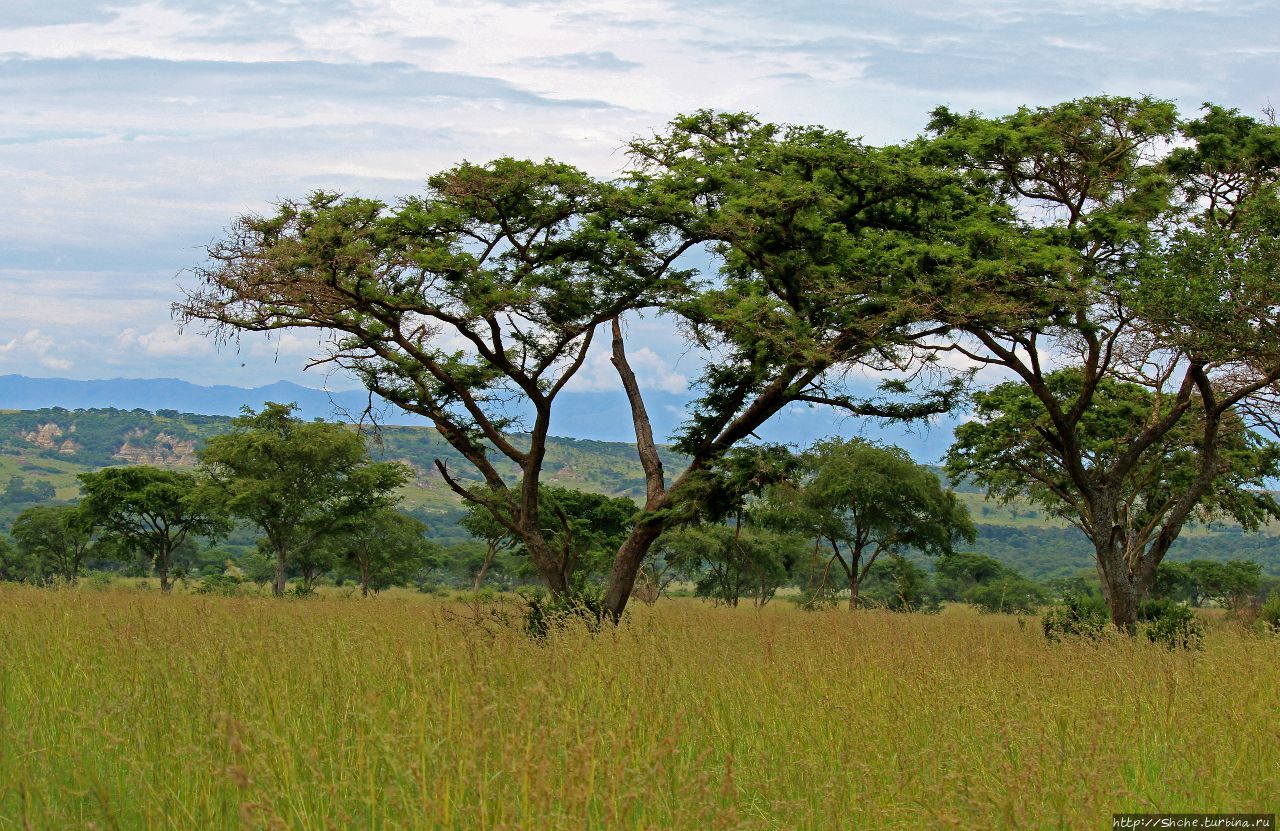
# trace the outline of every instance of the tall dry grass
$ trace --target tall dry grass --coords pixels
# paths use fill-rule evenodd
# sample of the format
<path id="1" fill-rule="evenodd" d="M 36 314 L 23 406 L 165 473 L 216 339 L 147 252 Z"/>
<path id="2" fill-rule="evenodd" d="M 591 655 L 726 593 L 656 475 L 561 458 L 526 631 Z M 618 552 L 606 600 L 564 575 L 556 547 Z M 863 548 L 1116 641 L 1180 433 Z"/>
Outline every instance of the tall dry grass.
<path id="1" fill-rule="evenodd" d="M 1034 625 L 952 609 L 936 617 L 713 608 L 688 600 L 636 610 L 625 626 L 596 635 L 572 630 L 538 645 L 512 630 L 476 626 L 442 602 L 411 599 L 277 601 L 245 598 L 165 597 L 145 591 L 45 591 L 0 587 L 0 828 L 612 828 L 1104 829 L 1115 811 L 1275 810 L 1280 799 L 1280 643 L 1215 625 L 1200 654 L 1173 653 L 1141 642 L 1049 645 Z"/>

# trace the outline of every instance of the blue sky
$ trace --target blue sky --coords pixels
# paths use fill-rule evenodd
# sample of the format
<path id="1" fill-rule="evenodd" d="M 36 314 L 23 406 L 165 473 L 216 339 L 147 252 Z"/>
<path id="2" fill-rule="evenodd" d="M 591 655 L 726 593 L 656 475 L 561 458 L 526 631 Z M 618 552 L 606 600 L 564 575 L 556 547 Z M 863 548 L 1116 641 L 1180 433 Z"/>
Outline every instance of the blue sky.
<path id="1" fill-rule="evenodd" d="M 1187 111 L 1209 100 L 1254 113 L 1278 102 L 1280 13 L 1269 3 L 1202 0 L 1033 0 L 854 2 L 602 0 L 438 2 L 434 0 L 155 0 L 143 3 L 70 0 L 41 4 L 0 0 L 0 339 L 0 372 L 78 378 L 172 376 L 199 382 L 255 386 L 283 378 L 320 387 L 327 378 L 303 371 L 315 338 L 245 339 L 238 351 L 218 349 L 196 333 L 179 334 L 167 314 L 183 275 L 233 216 L 318 187 L 389 197 L 416 191 L 428 173 L 458 162 L 504 155 L 559 158 L 605 176 L 625 165 L 620 146 L 628 137 L 657 129 L 677 112 L 703 107 L 752 110 L 771 120 L 825 124 L 883 143 L 913 137 L 937 104 L 994 113 L 1091 94 L 1151 94 L 1174 99 Z M 696 372 L 663 325 L 640 324 L 643 381 L 653 387 L 676 391 Z M 605 362 L 585 375 L 582 391 L 611 383 Z M 349 379 L 330 377 L 333 388 L 351 387 Z"/>

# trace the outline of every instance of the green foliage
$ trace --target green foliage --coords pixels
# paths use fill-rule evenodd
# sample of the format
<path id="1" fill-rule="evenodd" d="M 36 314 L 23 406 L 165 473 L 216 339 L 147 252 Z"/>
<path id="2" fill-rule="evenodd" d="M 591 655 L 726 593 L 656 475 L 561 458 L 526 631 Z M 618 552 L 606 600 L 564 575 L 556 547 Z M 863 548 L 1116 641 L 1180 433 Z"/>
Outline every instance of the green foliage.
<path id="1" fill-rule="evenodd" d="M 801 456 L 794 479 L 777 483 L 771 488 L 769 498 L 756 514 L 769 526 L 797 533 L 815 541 L 815 551 L 805 569 L 804 603 L 824 605 L 831 573 L 837 563 L 852 606 L 856 605 L 860 587 L 879 557 L 911 551 L 926 555 L 950 554 L 959 540 L 973 540 L 975 532 L 966 508 L 929 468 L 915 463 L 904 450 L 857 439 L 830 439 L 816 443 Z"/>
<path id="2" fill-rule="evenodd" d="M 941 600 L 965 602 L 989 613 L 1033 613 L 1046 601 L 1043 590 L 1034 583 L 991 557 L 969 552 L 955 552 L 938 559 L 936 570 L 936 583 Z"/>
<path id="3" fill-rule="evenodd" d="M 8 539 L 0 536 L 0 582 L 36 582 L 39 578 L 39 565 L 34 555 L 22 547 L 11 544 Z"/>
<path id="4" fill-rule="evenodd" d="M 604 622 L 607 612 L 602 592 L 585 581 L 581 575 L 577 575 L 570 581 L 569 592 L 555 593 L 538 590 L 526 595 L 523 622 L 524 633 L 536 640 L 543 640 L 557 631 L 575 625 L 583 625 L 590 631 L 598 631 Z"/>
<path id="5" fill-rule="evenodd" d="M 1054 643 L 1070 638 L 1076 638 L 1097 641 L 1103 638 L 1108 628 L 1109 616 L 1107 609 L 1100 597 L 1075 594 L 1066 594 L 1061 599 L 1061 603 L 1047 611 L 1042 618 L 1043 631 L 1047 640 Z"/>
<path id="6" fill-rule="evenodd" d="M 40 579 L 60 579 L 74 584 L 96 545 L 92 524 L 77 506 L 34 506 L 23 511 L 14 522 L 10 532 L 17 544 L 18 553 L 30 564 L 34 565 L 34 573 Z"/>
<path id="7" fill-rule="evenodd" d="M 1046 601 L 1045 593 L 1038 585 L 1017 574 L 1007 573 L 998 578 L 969 588 L 962 595 L 961 600 L 989 613 L 1028 614 L 1036 612 Z"/>
<path id="8" fill-rule="evenodd" d="M 397 501 L 393 493 L 411 477 L 407 467 L 397 463 L 371 461 L 361 436 L 339 425 L 320 422 L 306 423 L 292 416 L 293 406 L 269 403 L 258 414 L 246 409 L 243 415 L 232 422 L 231 431 L 209 439 L 198 455 L 212 481 L 210 490 L 222 510 L 254 525 L 264 533 L 262 544 L 276 559 L 275 593 L 284 593 L 286 569 L 292 565 L 307 567 L 307 584 L 313 583 L 316 570 L 324 571 L 324 564 L 315 559 L 323 554 L 317 543 L 341 525 L 366 512 L 391 506 Z"/>
<path id="9" fill-rule="evenodd" d="M 228 532 L 229 524 L 216 497 L 194 474 L 142 465 L 126 467 L 107 468 L 98 472 L 81 474 L 80 480 L 84 497 L 79 507 L 89 522 L 125 543 L 126 547 L 153 565 L 160 577 L 163 591 L 169 591 L 174 553 L 195 535 L 215 537 Z"/>
<path id="10" fill-rule="evenodd" d="M 1168 601 L 1159 604 L 1145 606 L 1140 618 L 1147 621 L 1145 632 L 1150 642 L 1164 645 L 1171 649 L 1199 649 L 1203 647 L 1204 628 L 1193 610 L 1186 606 Z"/>
<path id="11" fill-rule="evenodd" d="M 894 553 L 884 560 L 879 561 L 872 566 L 860 594 L 860 600 L 866 605 L 876 606 L 897 612 L 914 612 L 937 613 L 941 607 L 938 593 L 927 571 L 900 554 Z"/>
<path id="12" fill-rule="evenodd" d="M 1222 562 L 1198 560 L 1162 563 L 1157 574 L 1153 597 L 1187 602 L 1195 608 L 1209 602 L 1228 608 L 1238 608 L 1249 605 L 1258 594 L 1262 584 L 1261 569 L 1258 563 L 1248 560 L 1233 560 Z"/>
<path id="13" fill-rule="evenodd" d="M 779 588 L 787 582 L 791 567 L 805 555 L 808 546 L 802 538 L 748 526 L 731 527 L 717 524 L 674 529 L 665 533 L 655 545 L 665 559 L 686 573 L 696 575 L 695 592 L 697 596 L 711 598 L 718 604 L 737 606 L 742 597 L 750 597 L 758 607 L 767 604 Z"/>
<path id="14" fill-rule="evenodd" d="M 1280 634 L 1280 590 L 1272 591 L 1260 608 L 1258 612 L 1259 621 L 1273 633 Z"/>
<path id="15" fill-rule="evenodd" d="M 340 566 L 342 574 L 358 580 L 363 594 L 376 593 L 392 585 L 405 585 L 413 582 L 416 577 L 439 562 L 438 548 L 426 539 L 427 526 L 418 520 L 398 510 L 382 508 L 365 512 L 348 518 L 322 540 L 319 546 L 333 552 L 333 558 Z"/>
<path id="16" fill-rule="evenodd" d="M 4 490 L 0 495 L 0 501 L 10 504 L 26 504 L 44 502 L 54 499 L 56 494 L 54 486 L 50 482 L 39 480 L 29 483 L 22 477 L 15 476 L 9 480 Z"/>
<path id="17" fill-rule="evenodd" d="M 217 574 L 211 574 L 203 577 L 194 590 L 196 594 L 223 596 L 236 596 L 240 594 L 242 589 L 242 584 L 239 579 L 227 575 Z"/>

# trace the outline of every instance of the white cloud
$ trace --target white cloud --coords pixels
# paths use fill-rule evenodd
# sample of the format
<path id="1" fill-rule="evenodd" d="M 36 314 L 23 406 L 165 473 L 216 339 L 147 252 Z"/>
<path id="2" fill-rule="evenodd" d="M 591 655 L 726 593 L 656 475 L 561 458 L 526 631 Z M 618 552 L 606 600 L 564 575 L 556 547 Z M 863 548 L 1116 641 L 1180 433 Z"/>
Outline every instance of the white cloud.
<path id="1" fill-rule="evenodd" d="M 209 340 L 191 332 L 180 333 L 175 326 L 157 327 L 145 333 L 133 328 L 124 329 L 115 341 L 121 348 L 142 353 L 150 356 L 165 357 L 207 355 L 214 350 Z"/>
<path id="2" fill-rule="evenodd" d="M 627 356 L 630 365 L 642 390 L 656 390 L 676 394 L 685 393 L 688 388 L 688 379 L 673 368 L 669 362 L 648 346 L 629 349 Z M 584 364 L 575 376 L 566 386 L 566 390 L 573 392 L 586 392 L 621 391 L 621 385 L 617 372 L 611 361 L 611 351 L 598 340 L 592 347 Z"/>
<path id="3" fill-rule="evenodd" d="M 53 353 L 60 348 L 59 342 L 38 329 L 30 329 L 20 337 L 15 337 L 0 345 L 0 361 L 14 365 L 21 369 L 35 365 L 58 371 L 65 371 L 74 365 L 71 360 Z"/>

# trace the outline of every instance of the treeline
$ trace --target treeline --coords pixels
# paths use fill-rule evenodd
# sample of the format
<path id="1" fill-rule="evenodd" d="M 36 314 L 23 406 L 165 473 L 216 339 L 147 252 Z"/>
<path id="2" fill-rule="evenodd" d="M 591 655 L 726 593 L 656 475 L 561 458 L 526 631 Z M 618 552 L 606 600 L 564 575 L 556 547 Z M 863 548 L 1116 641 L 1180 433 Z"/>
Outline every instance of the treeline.
<path id="1" fill-rule="evenodd" d="M 268 585 L 275 594 L 310 595 L 320 582 L 355 585 L 366 595 L 391 587 L 512 590 L 538 583 L 520 536 L 484 506 L 494 495 L 484 486 L 475 487 L 459 525 L 472 538 L 461 544 L 441 545 L 428 525 L 401 508 L 397 492 L 412 474 L 403 464 L 373 460 L 361 435 L 341 425 L 297 420 L 287 405 L 268 404 L 259 412 L 247 412 L 201 446 L 194 472 L 137 465 L 81 474 L 82 499 L 76 504 L 37 504 L 24 509 L 11 526 L 12 543 L 0 537 L 0 579 L 40 584 L 74 583 L 89 571 L 155 576 L 166 593 L 180 579 L 204 592 L 237 593 L 248 584 Z M 974 541 L 976 529 L 963 505 L 930 468 L 914 463 L 904 451 L 861 440 L 828 439 L 798 453 L 777 444 L 733 448 L 696 479 L 696 493 L 647 554 L 637 579 L 636 596 L 649 604 L 672 592 L 690 593 L 719 604 L 765 606 L 781 592 L 807 610 L 836 606 L 930 612 L 947 602 L 968 603 L 984 611 L 1029 614 L 1060 598 L 1101 598 L 1097 575 L 1089 572 L 1038 582 L 988 556 L 959 548 Z M 634 500 L 543 485 L 543 529 L 578 608 L 591 614 L 615 550 L 642 517 Z M 1237 608 L 1256 606 L 1279 581 L 1264 577 L 1256 562 L 1162 563 L 1153 599 Z M 12 479 L 5 489 L 19 498 L 49 498 L 51 491 Z"/>

